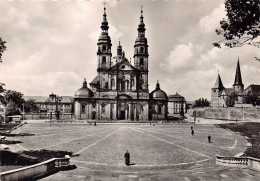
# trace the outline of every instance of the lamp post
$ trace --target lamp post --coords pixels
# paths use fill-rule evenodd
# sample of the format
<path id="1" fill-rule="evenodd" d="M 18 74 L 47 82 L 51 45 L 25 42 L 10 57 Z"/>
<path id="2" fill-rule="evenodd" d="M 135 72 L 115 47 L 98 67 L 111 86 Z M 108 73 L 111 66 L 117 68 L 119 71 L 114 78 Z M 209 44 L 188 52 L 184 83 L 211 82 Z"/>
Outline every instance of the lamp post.
<path id="1" fill-rule="evenodd" d="M 56 118 L 58 120 L 59 119 L 59 115 L 58 104 L 62 99 L 62 97 L 60 97 L 57 95 L 52 93 L 52 94 L 49 95 L 49 99 L 52 100 L 50 101 L 55 103 L 55 108 L 56 106 L 55 110 Z"/>
<path id="2" fill-rule="evenodd" d="M 72 116 L 74 111 L 74 98 L 70 98 L 71 104 L 71 118 L 72 120 Z"/>
<path id="3" fill-rule="evenodd" d="M 194 118 L 194 127 L 195 127 L 196 115 L 196 111 L 193 112 Z"/>
<path id="4" fill-rule="evenodd" d="M 24 113 L 25 115 L 24 108 L 24 103 L 22 104 L 23 108 L 23 121 L 24 119 Z"/>

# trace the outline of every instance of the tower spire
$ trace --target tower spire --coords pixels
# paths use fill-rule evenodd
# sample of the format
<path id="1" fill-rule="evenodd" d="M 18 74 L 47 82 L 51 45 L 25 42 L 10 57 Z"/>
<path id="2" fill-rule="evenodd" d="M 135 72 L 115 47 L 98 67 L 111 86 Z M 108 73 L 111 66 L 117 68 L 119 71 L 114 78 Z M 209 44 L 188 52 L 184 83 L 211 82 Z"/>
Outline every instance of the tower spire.
<path id="1" fill-rule="evenodd" d="M 242 78 L 240 69 L 239 56 L 238 58 L 236 70 L 236 73 L 234 82 L 233 86 L 240 85 L 238 86 L 242 86 L 243 85 L 242 80 Z"/>
<path id="2" fill-rule="evenodd" d="M 106 9 L 105 4 L 106 4 L 104 1 L 103 5 L 104 3 L 104 7 L 103 20 L 101 26 L 102 31 L 107 33 L 107 31 L 109 28 L 107 20 L 106 16 L 107 17 L 106 13 Z"/>
<path id="3" fill-rule="evenodd" d="M 143 15 L 143 6 L 141 6 L 141 11 L 140 22 L 138 26 L 138 30 L 137 28 L 139 35 L 140 36 L 144 36 L 145 32 L 146 28 L 145 30 L 145 25 L 143 19 L 144 18 Z"/>
<path id="4" fill-rule="evenodd" d="M 215 89 L 219 89 L 220 91 L 224 88 L 220 75 L 218 70 L 218 74 L 216 82 L 213 88 Z"/>

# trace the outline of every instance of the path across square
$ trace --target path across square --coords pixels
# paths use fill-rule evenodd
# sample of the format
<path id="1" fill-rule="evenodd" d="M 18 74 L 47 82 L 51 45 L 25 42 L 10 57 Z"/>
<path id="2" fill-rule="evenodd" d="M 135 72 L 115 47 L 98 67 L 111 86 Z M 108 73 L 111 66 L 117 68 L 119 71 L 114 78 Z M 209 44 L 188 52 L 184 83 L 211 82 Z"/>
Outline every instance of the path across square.
<path id="1" fill-rule="evenodd" d="M 33 124 L 20 128 L 22 133 L 34 133 L 36 136 L 24 137 L 15 138 L 23 142 L 18 149 L 26 149 L 30 150 L 41 149 L 70 151 L 80 156 L 71 158 L 71 163 L 76 165 L 79 168 L 65 173 L 75 173 L 83 169 L 90 171 L 106 170 L 107 174 L 117 171 L 121 173 L 132 172 L 130 173 L 140 172 L 144 173 L 155 172 L 159 170 L 173 170 L 184 169 L 188 170 L 195 166 L 199 168 L 208 167 L 217 167 L 215 164 L 215 155 L 232 156 L 244 151 L 246 147 L 246 140 L 238 134 L 210 125 L 196 125 L 194 128 L 195 133 L 193 137 L 191 134 L 191 124 L 156 124 L 155 126 L 148 124 L 99 124 L 96 126 L 84 124 L 55 124 L 51 125 L 38 123 L 40 124 Z M 128 167 L 124 165 L 124 154 L 127 149 L 130 153 L 131 157 L 130 161 L 132 165 Z M 209 144 L 207 138 L 210 133 L 213 142 Z M 63 173 L 61 171 L 58 175 Z"/>

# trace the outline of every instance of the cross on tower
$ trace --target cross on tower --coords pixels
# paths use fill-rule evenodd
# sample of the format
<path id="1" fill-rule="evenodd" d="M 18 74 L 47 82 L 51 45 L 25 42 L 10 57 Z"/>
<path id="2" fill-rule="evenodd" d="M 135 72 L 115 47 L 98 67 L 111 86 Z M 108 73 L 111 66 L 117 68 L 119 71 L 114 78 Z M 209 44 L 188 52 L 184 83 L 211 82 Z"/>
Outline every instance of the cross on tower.
<path id="1" fill-rule="evenodd" d="M 143 13 L 143 5 L 141 5 L 141 13 Z"/>
<path id="2" fill-rule="evenodd" d="M 106 10 L 106 6 L 105 8 L 106 2 L 104 1 L 103 5 L 104 3 L 104 10 Z"/>

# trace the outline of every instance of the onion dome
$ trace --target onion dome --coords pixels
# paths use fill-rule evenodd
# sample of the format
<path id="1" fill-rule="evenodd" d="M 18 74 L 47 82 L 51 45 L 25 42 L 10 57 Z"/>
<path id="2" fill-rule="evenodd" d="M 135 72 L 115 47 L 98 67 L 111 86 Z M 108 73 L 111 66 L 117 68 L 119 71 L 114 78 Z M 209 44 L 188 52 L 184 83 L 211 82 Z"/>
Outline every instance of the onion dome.
<path id="1" fill-rule="evenodd" d="M 87 87 L 87 83 L 85 78 L 83 84 L 82 88 L 78 89 L 75 94 L 75 98 L 89 98 L 94 96 L 94 93 Z"/>
<path id="2" fill-rule="evenodd" d="M 153 99 L 160 99 L 167 100 L 168 98 L 167 94 L 162 90 L 161 91 L 159 82 L 157 82 L 156 87 L 156 89 L 150 93 L 150 98 Z"/>

